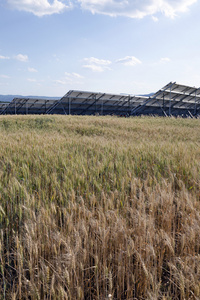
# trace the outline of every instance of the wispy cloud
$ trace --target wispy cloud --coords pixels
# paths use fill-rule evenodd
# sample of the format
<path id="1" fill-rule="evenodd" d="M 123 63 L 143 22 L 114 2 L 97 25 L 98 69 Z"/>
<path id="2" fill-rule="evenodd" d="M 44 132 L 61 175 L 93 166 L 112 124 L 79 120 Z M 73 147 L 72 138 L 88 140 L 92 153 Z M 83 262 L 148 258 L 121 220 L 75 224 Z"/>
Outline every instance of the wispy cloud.
<path id="1" fill-rule="evenodd" d="M 62 80 L 58 79 L 58 80 L 53 81 L 58 84 L 65 85 L 68 83 L 64 80 Z"/>
<path id="2" fill-rule="evenodd" d="M 161 58 L 160 61 L 162 63 L 166 63 L 171 61 L 171 59 L 167 57 L 163 57 L 165 58 Z"/>
<path id="3" fill-rule="evenodd" d="M 155 22 L 158 22 L 159 19 L 155 16 L 152 16 L 152 20 Z"/>
<path id="4" fill-rule="evenodd" d="M 38 81 L 34 78 L 27 78 L 27 81 L 31 82 L 35 82 Z"/>
<path id="5" fill-rule="evenodd" d="M 0 78 L 9 79 L 10 77 L 10 76 L 2 74 L 1 73 Z"/>
<path id="6" fill-rule="evenodd" d="M 0 55 L 0 61 L 1 59 L 4 60 L 15 59 L 19 61 L 26 62 L 28 62 L 28 56 L 23 54 L 17 54 L 19 55 L 12 56 L 12 57 Z"/>
<path id="7" fill-rule="evenodd" d="M 14 58 L 19 61 L 24 62 L 28 62 L 28 56 L 27 55 L 19 54 L 14 57 Z"/>
<path id="8" fill-rule="evenodd" d="M 28 70 L 29 72 L 34 73 L 39 72 L 34 68 L 29 67 Z"/>
<path id="9" fill-rule="evenodd" d="M 93 57 L 89 57 L 91 58 L 84 58 L 84 62 L 85 61 L 90 64 L 102 65 L 106 66 L 111 64 L 111 61 L 102 59 L 100 59 Z"/>
<path id="10" fill-rule="evenodd" d="M 71 73 L 65 72 L 65 78 L 75 79 L 76 78 L 80 79 L 85 78 L 83 76 L 77 73 L 73 72 Z"/>
<path id="11" fill-rule="evenodd" d="M 53 60 L 54 59 L 59 62 L 60 60 L 60 59 L 55 53 L 53 56 Z"/>
<path id="12" fill-rule="evenodd" d="M 4 86 L 9 86 L 9 83 L 7 82 L 0 82 L 0 86 L 6 87 Z"/>
<path id="13" fill-rule="evenodd" d="M 174 1 L 170 0 L 158 0 L 160 1 L 152 0 L 146 0 L 142 1 L 134 0 L 104 0 L 100 1 L 96 0 L 78 0 L 78 1 L 83 9 L 90 10 L 93 14 L 96 13 L 105 14 L 111 16 L 125 16 L 133 18 L 142 18 L 148 15 L 154 16 L 157 13 L 162 13 L 168 17 L 174 18 L 178 14 L 176 13 L 184 12 L 193 4 L 198 0 L 178 0 Z"/>
<path id="14" fill-rule="evenodd" d="M 78 5 L 83 9 L 91 11 L 93 14 L 97 13 L 112 16 L 124 16 L 134 18 L 142 18 L 149 15 L 153 16 L 157 13 L 162 13 L 168 17 L 174 18 L 179 12 L 184 12 L 193 4 L 199 0 L 178 0 L 174 1 L 170 0 L 145 0 L 141 1 L 135 0 L 74 0 L 13 0 L 7 0 L 8 4 L 12 9 L 16 9 L 20 11 L 26 11 L 34 14 L 39 17 L 60 13 L 73 8 Z M 155 16 L 154 22 L 157 18 Z"/>
<path id="15" fill-rule="evenodd" d="M 84 62 L 87 63 L 83 65 L 83 68 L 86 68 L 92 70 L 94 72 L 102 72 L 106 70 L 110 70 L 110 67 L 107 66 L 111 65 L 111 61 L 102 59 L 100 59 L 93 57 L 89 57 L 91 58 L 84 58 Z"/>
<path id="16" fill-rule="evenodd" d="M 141 61 L 137 58 L 133 56 L 126 56 L 126 57 L 119 59 L 115 62 L 120 63 L 126 66 L 134 66 L 138 64 L 141 64 Z"/>
<path id="17" fill-rule="evenodd" d="M 54 80 L 55 83 L 63 85 L 80 84 L 82 83 L 82 79 L 84 78 L 83 76 L 77 73 L 73 72 L 71 73 L 65 72 L 64 76 L 60 79 Z"/>
<path id="18" fill-rule="evenodd" d="M 4 56 L 0 55 L 0 59 L 4 60 L 9 59 L 11 58 L 7 56 Z"/>
<path id="19" fill-rule="evenodd" d="M 83 68 L 89 69 L 94 72 L 103 72 L 107 69 L 111 69 L 110 68 L 96 65 L 94 64 L 89 65 L 85 64 L 87 65 L 83 65 Z"/>
<path id="20" fill-rule="evenodd" d="M 45 15 L 51 15 L 56 13 L 60 13 L 68 9 L 72 8 L 72 5 L 70 1 L 64 1 L 69 4 L 64 4 L 63 1 L 55 0 L 50 2 L 47 0 L 7 0 L 7 1 L 11 8 L 13 8 L 22 11 L 26 11 L 32 13 L 37 16 L 41 17 Z"/>

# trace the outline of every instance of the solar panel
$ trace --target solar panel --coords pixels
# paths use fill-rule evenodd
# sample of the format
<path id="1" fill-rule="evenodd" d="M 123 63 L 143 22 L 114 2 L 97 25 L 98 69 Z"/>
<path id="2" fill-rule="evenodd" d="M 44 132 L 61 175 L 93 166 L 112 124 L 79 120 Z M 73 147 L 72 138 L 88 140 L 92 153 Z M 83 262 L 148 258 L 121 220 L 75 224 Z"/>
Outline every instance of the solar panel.
<path id="1" fill-rule="evenodd" d="M 9 104 L 8 102 L 2 103 L 1 101 L 0 106 L 0 115 L 2 113 Z"/>
<path id="2" fill-rule="evenodd" d="M 131 113 L 132 108 L 143 102 L 146 98 L 145 97 L 137 96 L 115 94 L 103 93 L 99 93 L 84 91 L 72 90 L 67 93 L 56 103 L 48 109 L 47 113 L 56 113 L 75 114 L 79 115 L 86 114 L 99 114 L 103 115 L 110 114 L 118 114 L 116 115 L 126 114 L 126 115 Z"/>
<path id="3" fill-rule="evenodd" d="M 100 114 L 101 115 L 139 115 L 143 114 L 166 115 L 198 115 L 200 111 L 200 88 L 191 87 L 174 82 L 170 82 L 150 97 L 116 94 L 103 93 L 75 90 L 70 90 L 59 100 L 54 100 L 34 98 L 15 98 L 9 103 L 0 103 L 0 114 L 65 114 L 88 115 Z"/>
<path id="4" fill-rule="evenodd" d="M 153 111 L 157 114 L 171 115 L 177 115 L 177 111 L 179 110 L 180 114 L 188 115 L 197 114 L 199 109 L 200 99 L 200 89 L 193 87 L 178 84 L 174 82 L 170 82 L 165 86 L 154 94 L 145 102 L 131 113 L 135 114 L 142 113 L 149 111 Z M 160 106 L 160 112 L 157 111 Z"/>
<path id="5" fill-rule="evenodd" d="M 1 114 L 45 114 L 47 110 L 48 109 L 49 109 L 56 100 L 41 99 L 33 98 L 15 98 L 2 110 Z"/>

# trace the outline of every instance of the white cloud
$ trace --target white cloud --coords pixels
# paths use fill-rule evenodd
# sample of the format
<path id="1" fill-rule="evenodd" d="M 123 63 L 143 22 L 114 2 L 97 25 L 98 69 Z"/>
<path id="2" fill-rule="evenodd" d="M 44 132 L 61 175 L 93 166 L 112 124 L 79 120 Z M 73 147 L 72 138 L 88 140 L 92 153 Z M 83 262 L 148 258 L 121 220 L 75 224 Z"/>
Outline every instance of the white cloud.
<path id="1" fill-rule="evenodd" d="M 6 59 L 10 59 L 10 57 L 6 56 L 4 56 L 0 55 L 0 59 L 5 60 Z"/>
<path id="2" fill-rule="evenodd" d="M 152 16 L 152 20 L 155 22 L 158 22 L 158 18 L 154 16 Z"/>
<path id="3" fill-rule="evenodd" d="M 10 76 L 2 74 L 1 76 L 0 74 L 0 78 L 9 79 L 10 77 Z"/>
<path id="4" fill-rule="evenodd" d="M 28 56 L 27 55 L 19 54 L 15 56 L 15 60 L 16 59 L 22 62 L 27 62 L 28 60 Z"/>
<path id="5" fill-rule="evenodd" d="M 36 79 L 32 78 L 27 78 L 27 81 L 32 82 L 36 82 Z"/>
<path id="6" fill-rule="evenodd" d="M 56 61 L 60 62 L 60 58 L 55 54 L 54 53 L 53 57 Z"/>
<path id="7" fill-rule="evenodd" d="M 111 63 L 111 61 L 107 60 L 100 59 L 92 57 L 88 58 L 84 58 L 84 61 L 88 62 L 90 64 L 103 65 L 107 66 L 105 65 L 110 65 Z"/>
<path id="8" fill-rule="evenodd" d="M 83 65 L 83 68 L 86 68 L 91 70 L 95 72 L 102 72 L 106 70 L 110 70 L 110 67 L 108 67 L 111 63 L 111 61 L 102 59 L 94 58 L 95 57 L 92 57 L 88 58 L 84 58 L 84 61 L 87 63 Z"/>
<path id="9" fill-rule="evenodd" d="M 81 79 L 85 78 L 81 75 L 77 73 L 72 72 L 72 73 L 65 72 L 65 73 L 63 77 L 63 78 L 56 80 L 54 80 L 54 82 L 62 85 L 75 84 L 80 84 L 82 83 Z"/>
<path id="10" fill-rule="evenodd" d="M 4 82 L 0 82 L 0 86 L 6 87 L 4 86 L 8 86 L 10 85 L 6 82 L 7 83 Z"/>
<path id="11" fill-rule="evenodd" d="M 126 56 L 126 57 L 119 59 L 115 62 L 120 63 L 126 66 L 134 66 L 138 64 L 141 64 L 141 61 L 135 57 L 133 56 Z"/>
<path id="12" fill-rule="evenodd" d="M 93 71 L 94 72 L 103 72 L 107 69 L 111 69 L 107 67 L 104 67 L 93 64 L 89 65 L 83 65 L 83 68 L 89 69 Z"/>
<path id="13" fill-rule="evenodd" d="M 166 63 L 171 61 L 171 59 L 167 57 L 163 58 L 161 58 L 160 62 L 162 63 Z"/>
<path id="14" fill-rule="evenodd" d="M 96 0 L 78 0 L 82 8 L 90 11 L 94 14 L 95 13 L 105 14 L 111 16 L 124 16 L 134 18 L 142 18 L 149 15 L 153 16 L 154 14 L 159 13 L 163 13 L 165 16 L 173 18 L 178 14 L 176 13 L 184 12 L 193 4 L 198 0 L 139 0 L 141 1 L 135 0 L 100 0 L 102 1 Z"/>
<path id="15" fill-rule="evenodd" d="M 66 85 L 68 83 L 64 80 L 55 80 L 55 84 L 56 83 L 63 85 Z"/>
<path id="16" fill-rule="evenodd" d="M 134 18 L 142 18 L 149 15 L 153 16 L 158 13 L 162 13 L 168 17 L 175 17 L 179 13 L 184 12 L 193 4 L 199 0 L 196 0 L 134 0 L 6 0 L 11 8 L 32 13 L 37 16 L 41 17 L 45 15 L 51 15 L 56 13 L 60 13 L 65 11 L 71 9 L 79 3 L 82 9 L 88 10 L 92 12 L 93 14 L 98 13 L 107 15 L 112 16 L 124 16 Z M 157 18 L 155 16 L 154 22 Z"/>
<path id="17" fill-rule="evenodd" d="M 32 68 L 31 69 L 29 66 L 28 71 L 32 73 L 38 72 L 36 69 Z"/>
<path id="18" fill-rule="evenodd" d="M 16 9 L 22 11 L 26 11 L 32 13 L 37 16 L 41 17 L 45 15 L 51 15 L 56 13 L 60 13 L 67 9 L 71 8 L 72 7 L 71 3 L 67 1 L 68 3 L 68 5 L 64 4 L 63 1 L 55 0 L 51 3 L 47 0 L 7 0 L 7 1 L 11 8 Z"/>
<path id="19" fill-rule="evenodd" d="M 85 78 L 83 76 L 77 73 L 71 72 L 73 73 L 69 73 L 65 72 L 65 78 L 69 78 L 67 79 L 71 78 L 69 79 L 80 78 L 78 79 Z"/>

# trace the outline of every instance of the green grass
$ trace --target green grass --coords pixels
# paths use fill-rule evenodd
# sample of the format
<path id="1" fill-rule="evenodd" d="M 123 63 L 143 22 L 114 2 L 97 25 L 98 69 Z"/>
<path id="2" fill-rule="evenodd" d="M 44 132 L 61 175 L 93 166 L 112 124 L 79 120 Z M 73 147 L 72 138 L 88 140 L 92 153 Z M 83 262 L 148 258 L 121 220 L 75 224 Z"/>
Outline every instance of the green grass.
<path id="1" fill-rule="evenodd" d="M 144 117 L 133 118 L 69 116 L 0 116 L 0 299 L 107 299 L 109 294 L 111 299 L 198 299 L 200 295 L 200 146 L 199 119 L 156 118 Z"/>

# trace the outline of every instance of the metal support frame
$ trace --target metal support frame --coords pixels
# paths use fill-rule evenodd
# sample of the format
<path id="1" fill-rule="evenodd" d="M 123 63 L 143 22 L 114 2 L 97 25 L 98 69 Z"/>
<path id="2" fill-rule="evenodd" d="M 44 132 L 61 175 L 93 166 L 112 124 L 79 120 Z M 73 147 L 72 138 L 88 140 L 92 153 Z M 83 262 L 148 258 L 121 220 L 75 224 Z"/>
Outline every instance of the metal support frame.
<path id="1" fill-rule="evenodd" d="M 5 109 L 9 104 L 10 103 L 0 103 L 0 115 L 2 115 L 2 114 Z"/>
<path id="2" fill-rule="evenodd" d="M 169 107 L 169 116 L 171 116 L 171 85 L 170 87 L 170 94 Z"/>
<path id="3" fill-rule="evenodd" d="M 93 99 L 95 100 L 95 114 L 97 114 L 97 105 L 96 96 L 95 94 Z"/>
<path id="4" fill-rule="evenodd" d="M 129 94 L 128 98 L 128 102 L 129 110 L 129 116 L 131 113 L 131 96 Z"/>
<path id="5" fill-rule="evenodd" d="M 60 105 L 61 103 L 62 110 L 63 110 L 65 115 L 67 115 L 67 114 L 63 105 L 61 101 Z"/>
<path id="6" fill-rule="evenodd" d="M 141 100 L 137 97 L 128 95 L 120 95 L 84 92 L 71 90 L 59 100 L 52 101 L 48 100 L 40 101 L 40 99 L 20 98 L 14 98 L 10 103 L 1 106 L 0 110 L 0 114 L 28 114 L 32 113 L 45 114 L 57 113 L 66 114 L 93 114 L 98 113 L 102 115 L 107 114 L 126 114 L 135 115 L 143 113 L 146 114 L 157 114 L 166 116 L 182 114 L 190 116 L 194 116 L 199 114 L 200 106 L 200 88 L 195 88 L 183 85 L 179 85 L 174 82 L 171 82 L 153 95 L 147 98 L 141 97 Z"/>
<path id="7" fill-rule="evenodd" d="M 155 103 L 158 102 L 159 99 L 157 99 L 157 96 L 165 91 L 170 88 L 171 90 L 171 88 L 175 83 L 176 82 L 171 82 L 168 84 L 162 89 L 156 93 L 152 96 L 147 99 L 143 104 L 139 105 L 134 109 L 131 111 L 131 115 L 135 114 L 142 109 L 143 111 L 144 107 L 146 107 L 147 104 L 154 99 L 156 100 Z"/>
<path id="8" fill-rule="evenodd" d="M 103 117 L 103 100 L 102 98 L 101 109 L 101 114 Z"/>
<path id="9" fill-rule="evenodd" d="M 127 97 L 128 96 L 123 96 L 117 100 L 111 105 L 110 105 L 105 108 L 106 103 L 110 101 L 114 96 L 108 99 L 109 100 L 104 101 L 104 111 L 108 111 L 111 113 L 115 114 L 116 111 L 118 111 L 129 102 L 128 101 L 129 98 L 126 100 L 124 100 L 124 98 L 126 99 Z M 112 111 L 109 111 L 109 109 L 112 108 Z"/>
<path id="10" fill-rule="evenodd" d="M 29 110 L 31 110 L 32 106 L 33 108 L 36 102 L 37 104 L 38 100 L 37 98 L 34 102 L 35 103 L 33 103 L 29 106 Z"/>
<path id="11" fill-rule="evenodd" d="M 196 102 L 197 91 L 195 91 L 195 104 L 194 111 L 194 115 L 196 115 L 196 111 L 197 107 Z"/>
<path id="12" fill-rule="evenodd" d="M 193 118 L 194 118 L 194 117 L 190 111 L 188 110 L 189 115 Z"/>
<path id="13" fill-rule="evenodd" d="M 144 103 L 140 104 L 131 111 L 131 115 L 135 114 L 140 110 L 144 108 L 151 100 L 152 102 L 152 98 L 149 97 Z"/>
<path id="14" fill-rule="evenodd" d="M 10 111 L 10 115 L 11 114 L 17 114 L 20 109 L 28 100 L 27 98 L 22 99 L 22 102 L 17 106 L 16 100 L 18 99 L 16 98 L 12 100 L 7 107 L 3 110 L 1 114 L 3 115 L 4 114 L 8 114 L 6 113 Z M 14 113 L 13 112 L 12 108 L 14 108 Z M 14 103 L 14 107 L 13 106 Z"/>
<path id="15" fill-rule="evenodd" d="M 116 112 L 116 109 L 119 109 L 120 108 L 128 102 L 120 99 L 122 99 L 125 97 L 123 96 L 117 100 L 115 100 L 115 102 L 111 105 L 109 105 L 106 109 L 105 107 L 106 103 L 110 101 L 114 96 L 112 97 L 108 98 L 110 99 L 105 100 L 103 104 L 104 106 L 104 111 L 107 111 L 110 107 L 112 108 L 116 108 L 112 111 L 113 114 L 115 110 Z M 115 106 L 116 102 L 117 103 L 119 104 L 117 105 L 116 106 L 116 107 Z M 121 106 L 120 103 L 123 103 Z"/>
<path id="16" fill-rule="evenodd" d="M 188 102 L 190 101 L 186 102 L 183 102 L 183 100 L 184 100 L 188 97 L 193 97 L 190 95 L 194 93 L 192 92 L 188 94 L 183 94 L 183 97 L 182 97 L 177 101 L 171 105 L 172 110 L 176 104 L 177 106 L 178 104 L 179 108 L 182 108 L 182 106 L 188 104 L 192 105 L 192 104 Z M 176 100 L 177 97 L 181 95 L 177 93 L 177 96 L 172 100 Z M 196 98 L 197 90 L 199 89 L 196 89 L 195 92 L 195 100 Z M 195 101 L 196 103 L 196 100 Z"/>
<path id="17" fill-rule="evenodd" d="M 64 99 L 70 96 L 70 94 L 74 91 L 72 90 L 70 91 L 63 97 L 61 99 L 57 101 L 55 99 L 55 102 L 51 105 L 53 106 L 51 106 L 47 109 L 46 114 L 50 114 L 61 102 L 62 104 L 63 99 Z"/>
<path id="18" fill-rule="evenodd" d="M 71 99 L 72 98 L 68 97 L 68 115 L 72 114 L 71 113 Z M 62 101 L 61 103 L 61 104 L 63 108 Z"/>
<path id="19" fill-rule="evenodd" d="M 127 100 L 125 100 L 121 101 L 121 104 L 118 104 L 115 110 L 115 112 L 117 112 L 121 110 L 127 103 L 128 105 L 128 113 L 126 110 L 126 114 L 127 112 L 130 116 L 130 102 L 128 98 Z M 121 112 L 123 112 L 122 110 Z"/>
<path id="20" fill-rule="evenodd" d="M 86 99 L 85 98 L 80 98 L 82 99 L 85 99 L 85 100 L 81 103 L 77 104 L 78 106 L 77 108 L 76 106 L 76 111 L 84 104 L 88 102 L 88 100 L 94 99 L 93 98 L 93 96 L 95 100 L 96 98 L 96 94 L 92 94 L 87 98 Z M 80 99 L 79 97 L 77 97 L 81 94 L 83 93 L 81 93 L 79 94 L 75 97 L 72 98 L 75 99 Z"/>
<path id="21" fill-rule="evenodd" d="M 80 114 L 84 113 L 86 111 L 91 107 L 95 105 L 95 103 L 99 101 L 101 98 L 105 96 L 105 93 L 103 94 L 99 97 L 97 97 L 99 98 L 95 97 L 95 101 L 86 108 L 82 110 Z M 103 109 L 103 102 L 102 103 L 101 112 Z M 103 98 L 102 100 L 103 101 Z"/>
<path id="22" fill-rule="evenodd" d="M 162 108 L 161 108 L 165 117 L 167 117 L 167 114 L 165 110 L 165 96 L 163 93 L 163 104 Z"/>
<path id="23" fill-rule="evenodd" d="M 25 105 L 26 107 L 26 114 L 28 114 L 28 109 L 27 100 Z"/>

